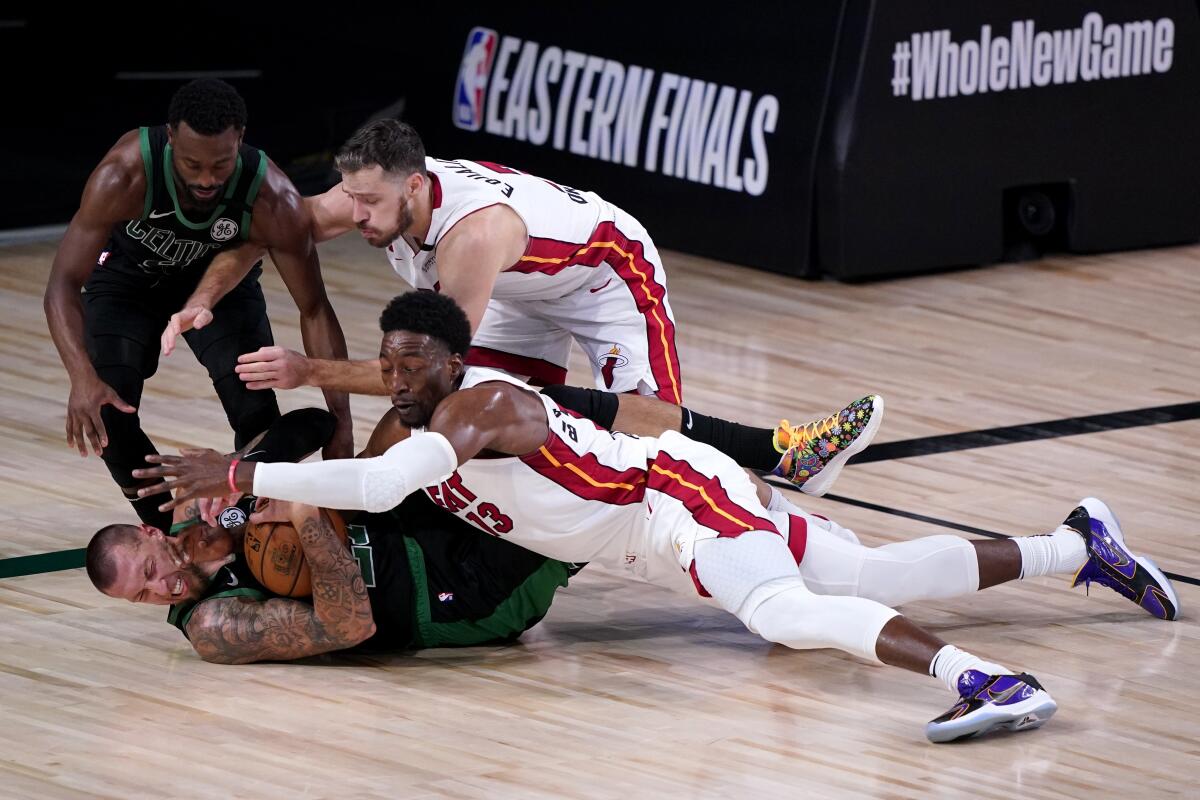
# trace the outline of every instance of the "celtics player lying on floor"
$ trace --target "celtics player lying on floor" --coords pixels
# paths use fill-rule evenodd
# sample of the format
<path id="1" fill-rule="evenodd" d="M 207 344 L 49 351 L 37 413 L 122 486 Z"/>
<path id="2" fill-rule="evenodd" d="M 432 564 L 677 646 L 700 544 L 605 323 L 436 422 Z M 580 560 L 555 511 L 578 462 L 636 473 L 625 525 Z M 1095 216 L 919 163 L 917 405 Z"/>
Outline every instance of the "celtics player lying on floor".
<path id="1" fill-rule="evenodd" d="M 386 513 L 346 515 L 357 562 L 311 505 L 272 503 L 274 517 L 287 516 L 300 534 L 315 583 L 311 602 L 275 597 L 254 578 L 242 553 L 248 498 L 219 522 L 195 503 L 175 510 L 176 523 L 167 535 L 148 525 L 113 524 L 99 530 L 87 548 L 87 570 L 92 581 L 103 593 L 141 603 L 172 605 L 168 620 L 183 631 L 203 659 L 225 663 L 294 659 L 330 651 L 380 651 L 512 641 L 543 618 L 556 592 L 581 566 L 541 556 L 496 537 L 481 536 L 473 526 L 441 510 L 423 496 L 413 496 Z M 542 390 L 564 406 L 614 427 L 644 433 L 680 428 L 752 466 L 770 469 L 812 495 L 825 492 L 845 462 L 869 443 L 882 417 L 878 398 L 867 397 L 826 418 L 799 427 L 783 422 L 773 429 L 753 428 L 706 416 L 652 398 L 555 385 Z M 333 416 L 317 409 L 302 409 L 283 416 L 264 435 L 244 447 L 251 461 L 295 461 L 320 448 L 334 430 Z M 395 441 L 397 420 L 391 413 L 384 418 L 361 456 L 377 456 Z M 776 492 L 777 503 L 791 505 Z"/>

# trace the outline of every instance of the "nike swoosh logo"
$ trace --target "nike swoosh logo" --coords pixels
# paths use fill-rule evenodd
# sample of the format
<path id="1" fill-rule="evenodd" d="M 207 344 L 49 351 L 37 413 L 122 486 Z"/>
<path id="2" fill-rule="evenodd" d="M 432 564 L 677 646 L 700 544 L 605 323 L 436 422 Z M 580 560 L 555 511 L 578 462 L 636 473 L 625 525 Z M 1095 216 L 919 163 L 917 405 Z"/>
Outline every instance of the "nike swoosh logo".
<path id="1" fill-rule="evenodd" d="M 168 216 L 174 215 L 175 211 L 170 211 L 166 212 L 152 212 L 148 215 L 150 219 L 155 219 Z"/>
<path id="2" fill-rule="evenodd" d="M 241 460 L 246 460 L 253 456 L 258 454 L 265 453 L 265 450 L 259 449 L 261 450 L 256 450 L 246 454 L 246 455 L 242 456 Z"/>
<path id="3" fill-rule="evenodd" d="M 687 415 L 686 424 L 685 426 L 687 430 L 691 430 L 693 426 L 693 422 L 692 413 L 690 409 L 684 409 Z"/>
<path id="4" fill-rule="evenodd" d="M 595 293 L 605 288 L 611 283 L 612 279 L 610 278 L 606 283 L 597 288 L 589 289 L 589 293 Z"/>
<path id="5" fill-rule="evenodd" d="M 238 585 L 238 579 L 236 575 L 232 573 L 230 573 L 228 585 L 234 587 Z"/>
<path id="6" fill-rule="evenodd" d="M 1007 702 L 1019 691 L 1024 688 L 1024 684 L 1018 683 L 1000 692 L 995 692 L 989 689 L 989 698 L 995 705 L 1001 705 Z"/>

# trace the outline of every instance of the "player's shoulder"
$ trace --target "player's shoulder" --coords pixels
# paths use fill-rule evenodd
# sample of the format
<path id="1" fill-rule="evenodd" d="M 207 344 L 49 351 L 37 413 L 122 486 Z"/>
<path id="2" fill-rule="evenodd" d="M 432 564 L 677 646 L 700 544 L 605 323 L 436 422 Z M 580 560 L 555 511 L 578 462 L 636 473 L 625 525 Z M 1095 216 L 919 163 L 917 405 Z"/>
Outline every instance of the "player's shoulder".
<path id="1" fill-rule="evenodd" d="M 292 241 L 301 235 L 310 225 L 310 216 L 303 197 L 283 170 L 263 153 L 262 157 L 267 162 L 263 181 L 254 200 L 254 232 L 259 235 L 255 238 L 271 241 Z"/>
<path id="2" fill-rule="evenodd" d="M 261 157 L 267 162 L 263 181 L 255 199 L 256 211 L 260 207 L 264 210 L 282 212 L 302 211 L 304 207 L 303 198 L 291 180 L 281 168 L 264 153 Z"/>
<path id="3" fill-rule="evenodd" d="M 142 208 L 146 190 L 146 174 L 143 161 L 139 129 L 134 129 L 121 136 L 100 161 L 88 178 L 81 207 L 95 216 L 106 219 L 127 219 L 137 215 Z"/>
<path id="4" fill-rule="evenodd" d="M 141 142 L 140 129 L 129 130 L 119 138 L 100 161 L 94 173 L 94 177 L 98 176 L 104 178 L 109 183 L 122 182 L 126 183 L 139 182 L 144 186 L 144 178 L 145 174 Z"/>

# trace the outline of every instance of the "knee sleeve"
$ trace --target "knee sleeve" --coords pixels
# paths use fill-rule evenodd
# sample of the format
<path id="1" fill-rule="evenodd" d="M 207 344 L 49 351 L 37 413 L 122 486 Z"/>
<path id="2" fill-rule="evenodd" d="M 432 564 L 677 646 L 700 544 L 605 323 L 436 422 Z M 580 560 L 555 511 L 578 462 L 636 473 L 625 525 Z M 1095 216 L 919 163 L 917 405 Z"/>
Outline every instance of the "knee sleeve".
<path id="1" fill-rule="evenodd" d="M 953 597 L 976 591 L 978 587 L 978 561 L 975 549 L 967 539 L 948 535 L 934 536 L 872 548 L 863 547 L 838 538 L 831 532 L 810 527 L 801 573 L 810 589 L 823 595 L 847 595 L 871 599 L 888 606 L 897 606 L 914 600 Z"/>
<path id="2" fill-rule="evenodd" d="M 275 393 L 271 390 L 250 390 L 234 372 L 215 381 L 214 387 L 227 416 L 228 421 L 234 433 L 234 448 L 239 449 L 256 436 L 266 430 L 281 417 Z"/>
<path id="3" fill-rule="evenodd" d="M 102 452 L 101 457 L 116 483 L 124 489 L 143 484 L 132 476 L 131 470 L 148 466 L 144 456 L 158 452 L 141 428 L 139 413 L 125 413 L 109 405 L 101 407 L 100 415 L 108 438 L 108 444 Z M 140 404 L 143 382 L 142 374 L 136 367 L 125 365 L 108 365 L 96 369 L 100 379 L 112 387 L 122 399 L 136 406 Z"/>
<path id="4" fill-rule="evenodd" d="M 836 648 L 870 661 L 879 661 L 874 650 L 881 630 L 898 612 L 877 602 L 857 597 L 816 595 L 807 588 L 785 542 L 773 533 L 753 531 L 736 537 L 704 540 L 696 543 L 695 560 L 697 575 L 710 594 L 725 608 L 733 613 L 752 631 L 766 639 L 795 649 Z"/>
<path id="5" fill-rule="evenodd" d="M 979 584 L 978 559 L 975 547 L 967 540 L 953 535 L 939 535 L 868 549 L 862 565 L 857 595 L 873 599 L 886 605 L 899 605 L 916 600 L 954 597 L 977 591 Z"/>
<path id="6" fill-rule="evenodd" d="M 859 597 L 817 595 L 808 590 L 799 578 L 779 582 L 773 591 L 750 610 L 749 628 L 765 639 L 796 649 L 835 648 L 869 661 L 879 662 L 875 647 L 882 629 L 898 612 L 879 603 Z"/>
<path id="7" fill-rule="evenodd" d="M 561 385 L 542 387 L 541 393 L 548 396 L 560 405 L 591 420 L 602 427 L 611 429 L 619 408 L 619 400 L 616 394 L 595 389 L 590 389 Z"/>
<path id="8" fill-rule="evenodd" d="M 214 309 L 214 322 L 202 329 L 189 331 L 183 335 L 198 360 L 206 368 L 235 436 L 235 448 L 239 449 L 248 441 L 268 428 L 280 415 L 274 391 L 248 389 L 235 372 L 238 356 L 274 343 L 260 290 L 256 282 L 246 279 Z"/>
<path id="9" fill-rule="evenodd" d="M 305 408 L 295 410 L 283 415 L 273 422 L 245 460 L 267 462 L 297 462 L 326 444 L 333 434 L 336 422 L 335 416 L 326 410 L 317 408 Z"/>
<path id="10" fill-rule="evenodd" d="M 763 531 L 750 531 L 735 537 L 705 539 L 695 542 L 693 558 L 697 577 L 706 590 L 723 608 L 739 617 L 743 623 L 748 625 L 753 608 L 765 596 L 759 587 L 774 586 L 776 580 L 793 578 L 801 582 L 799 571 L 787 545 L 778 533 Z"/>

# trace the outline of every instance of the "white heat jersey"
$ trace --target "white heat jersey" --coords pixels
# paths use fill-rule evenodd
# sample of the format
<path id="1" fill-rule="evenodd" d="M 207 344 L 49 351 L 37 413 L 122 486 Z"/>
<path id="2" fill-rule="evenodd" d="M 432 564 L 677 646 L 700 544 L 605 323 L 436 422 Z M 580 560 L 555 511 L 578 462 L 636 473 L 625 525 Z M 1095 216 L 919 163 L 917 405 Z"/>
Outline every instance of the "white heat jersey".
<path id="1" fill-rule="evenodd" d="M 777 530 L 756 498 L 754 487 L 741 469 L 716 450 L 670 431 L 657 439 L 610 432 L 562 408 L 547 396 L 536 394 L 545 407 L 549 429 L 544 445 L 525 456 L 470 460 L 439 485 L 424 489 L 435 503 L 489 533 L 550 557 L 569 562 L 593 561 L 677 590 L 692 590 L 692 549 L 699 538 L 736 535 L 749 530 Z M 463 389 L 489 381 L 502 381 L 529 388 L 506 374 L 483 368 L 469 368 L 463 380 Z"/>
<path id="2" fill-rule="evenodd" d="M 395 272 L 416 289 L 440 291 L 437 257 L 440 242 L 457 223 L 474 212 L 496 204 L 508 205 L 523 221 L 528 235 L 525 253 L 497 276 L 490 301 L 466 355 L 468 364 L 498 368 L 548 384 L 564 382 L 573 340 L 585 352 L 598 387 L 617 392 L 638 391 L 679 405 L 683 399 L 674 323 L 660 256 L 644 227 L 635 218 L 591 192 L 578 190 L 493 163 L 426 158 L 426 167 L 432 183 L 432 219 L 424 244 L 415 251 L 403 237 L 388 247 L 388 258 Z"/>
<path id="3" fill-rule="evenodd" d="M 525 256 L 498 276 L 492 295 L 496 299 L 519 300 L 559 298 L 580 288 L 596 275 L 595 267 L 612 254 L 611 248 L 597 246 L 577 259 L 578 252 L 600 237 L 612 240 L 603 223 L 613 228 L 613 208 L 593 192 L 578 190 L 493 163 L 426 158 L 426 169 L 432 181 L 432 221 L 423 247 L 417 252 L 401 237 L 388 248 L 388 258 L 395 272 L 416 289 L 438 290 L 440 286 L 436 262 L 438 245 L 455 224 L 476 211 L 501 203 L 513 209 L 524 222 L 529 239 Z"/>

